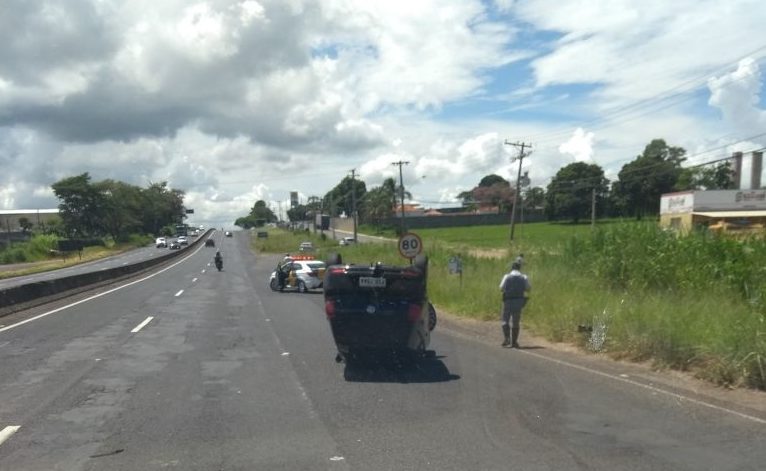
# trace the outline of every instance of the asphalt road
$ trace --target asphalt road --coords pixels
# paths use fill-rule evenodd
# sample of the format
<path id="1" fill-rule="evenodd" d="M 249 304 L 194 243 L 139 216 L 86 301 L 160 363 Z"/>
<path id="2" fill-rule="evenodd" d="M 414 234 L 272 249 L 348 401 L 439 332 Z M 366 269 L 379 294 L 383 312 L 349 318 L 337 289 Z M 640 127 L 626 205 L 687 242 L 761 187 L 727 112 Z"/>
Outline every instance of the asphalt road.
<path id="1" fill-rule="evenodd" d="M 432 346 L 438 356 L 407 370 L 384 364 L 351 370 L 334 362 L 334 348 L 324 315 L 322 294 L 273 293 L 266 286 L 275 258 L 256 258 L 247 250 L 247 233 L 235 233 L 235 237 L 223 239 L 224 272 L 217 272 L 211 263 L 214 249 L 202 247 L 151 277 L 81 303 L 52 313 L 51 306 L 0 318 L 0 417 L 0 470 L 272 470 L 336 469 L 541 470 L 761 470 L 766 459 L 766 418 L 711 406 L 614 378 L 611 374 L 562 362 L 556 352 L 508 350 L 485 344 L 437 327 Z"/>
<path id="2" fill-rule="evenodd" d="M 56 279 L 79 274 L 109 269 L 155 258 L 168 253 L 169 249 L 165 248 L 156 248 L 153 244 L 152 246 L 135 249 L 105 258 L 84 263 L 60 269 L 28 275 L 4 279 L 0 280 L 0 289 L 8 288 L 39 281 Z M 195 238 L 190 238 L 190 242 L 194 242 Z"/>

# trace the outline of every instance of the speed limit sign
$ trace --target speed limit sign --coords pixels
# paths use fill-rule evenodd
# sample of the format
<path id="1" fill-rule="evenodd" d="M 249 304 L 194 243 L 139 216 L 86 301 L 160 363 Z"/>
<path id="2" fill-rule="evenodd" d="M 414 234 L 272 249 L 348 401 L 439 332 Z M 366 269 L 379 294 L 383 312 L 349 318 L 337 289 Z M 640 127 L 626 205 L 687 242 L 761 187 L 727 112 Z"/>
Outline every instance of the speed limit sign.
<path id="1" fill-rule="evenodd" d="M 422 242 L 419 236 L 414 233 L 407 233 L 399 237 L 398 248 L 401 255 L 406 258 L 412 259 L 422 252 Z"/>

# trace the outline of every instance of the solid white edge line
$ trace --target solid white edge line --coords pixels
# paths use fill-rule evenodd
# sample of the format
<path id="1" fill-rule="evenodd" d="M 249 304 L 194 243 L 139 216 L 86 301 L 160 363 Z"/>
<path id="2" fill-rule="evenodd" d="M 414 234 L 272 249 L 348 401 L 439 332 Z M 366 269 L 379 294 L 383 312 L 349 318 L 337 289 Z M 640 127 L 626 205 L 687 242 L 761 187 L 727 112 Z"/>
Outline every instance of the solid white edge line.
<path id="1" fill-rule="evenodd" d="M 136 333 L 138 332 L 150 322 L 155 317 L 151 316 L 149 316 L 137 326 L 133 329 L 132 328 L 131 333 Z"/>
<path id="2" fill-rule="evenodd" d="M 67 305 L 55 309 L 5 327 L 0 329 L 0 333 L 9 330 L 69 308 L 109 294 L 122 289 L 150 279 L 182 263 L 193 256 L 203 248 L 201 244 L 194 252 L 185 257 L 173 264 L 145 277 L 125 284 L 95 295 L 83 299 Z"/>
<path id="3" fill-rule="evenodd" d="M 565 361 L 521 349 L 521 353 L 533 356 L 538 358 L 569 367 L 639 387 L 683 401 L 686 401 L 694 404 L 730 414 L 761 424 L 766 424 L 766 420 L 730 409 L 669 391 L 660 388 L 593 369 Z"/>
<path id="4" fill-rule="evenodd" d="M 0 431 L 0 445 L 4 442 L 14 434 L 20 429 L 20 426 L 7 426 L 1 430 Z"/>
<path id="5" fill-rule="evenodd" d="M 173 296 L 177 297 L 181 295 L 184 291 L 183 289 L 180 290 Z"/>

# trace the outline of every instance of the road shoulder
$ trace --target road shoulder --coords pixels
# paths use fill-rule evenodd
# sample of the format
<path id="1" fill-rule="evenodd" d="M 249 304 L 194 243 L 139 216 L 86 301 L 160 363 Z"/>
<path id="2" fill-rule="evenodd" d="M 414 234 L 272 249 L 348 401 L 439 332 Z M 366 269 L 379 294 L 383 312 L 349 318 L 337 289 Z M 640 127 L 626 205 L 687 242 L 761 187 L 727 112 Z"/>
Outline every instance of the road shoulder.
<path id="1" fill-rule="evenodd" d="M 579 369 L 596 375 L 609 377 L 616 381 L 628 382 L 652 390 L 656 389 L 694 401 L 698 401 L 760 419 L 766 423 L 766 392 L 743 388 L 735 389 L 727 389 L 694 377 L 691 373 L 667 369 L 658 369 L 648 362 L 638 363 L 613 359 L 605 354 L 592 354 L 584 351 L 572 344 L 551 342 L 522 330 L 520 342 L 523 348 L 519 350 L 502 348 L 500 345 L 502 338 L 499 322 L 482 321 L 460 317 L 443 311 L 436 306 L 439 324 L 436 329 L 450 335 L 482 343 L 488 346 L 497 348 L 498 352 L 511 356 L 519 354 L 531 355 L 569 367 Z"/>

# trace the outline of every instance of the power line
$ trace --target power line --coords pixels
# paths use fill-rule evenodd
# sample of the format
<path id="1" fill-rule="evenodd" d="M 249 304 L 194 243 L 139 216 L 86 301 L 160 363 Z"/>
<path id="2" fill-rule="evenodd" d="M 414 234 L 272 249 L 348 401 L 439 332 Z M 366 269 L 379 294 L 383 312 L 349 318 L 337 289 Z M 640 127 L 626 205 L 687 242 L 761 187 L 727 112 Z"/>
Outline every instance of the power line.
<path id="1" fill-rule="evenodd" d="M 607 110 L 604 115 L 585 121 L 579 125 L 563 127 L 553 131 L 530 136 L 528 138 L 538 143 L 553 140 L 558 136 L 568 134 L 578 127 L 582 127 L 622 117 L 629 116 L 625 121 L 630 121 L 647 113 L 630 116 L 635 111 L 661 104 L 666 101 L 694 91 L 702 85 L 700 81 L 709 79 L 722 72 L 727 70 L 742 60 L 765 50 L 766 45 L 763 45 L 738 58 L 737 60 L 685 81 L 658 94 L 612 110 Z M 656 112 L 692 98 L 694 96 L 687 96 L 675 103 L 668 103 L 657 109 L 649 109 L 648 112 Z M 602 129 L 621 123 L 618 121 L 614 121 L 595 129 Z M 731 78 L 725 84 L 742 80 L 749 77 Z M 756 61 L 762 58 L 757 56 Z M 688 85 L 694 85 L 687 89 Z"/>

